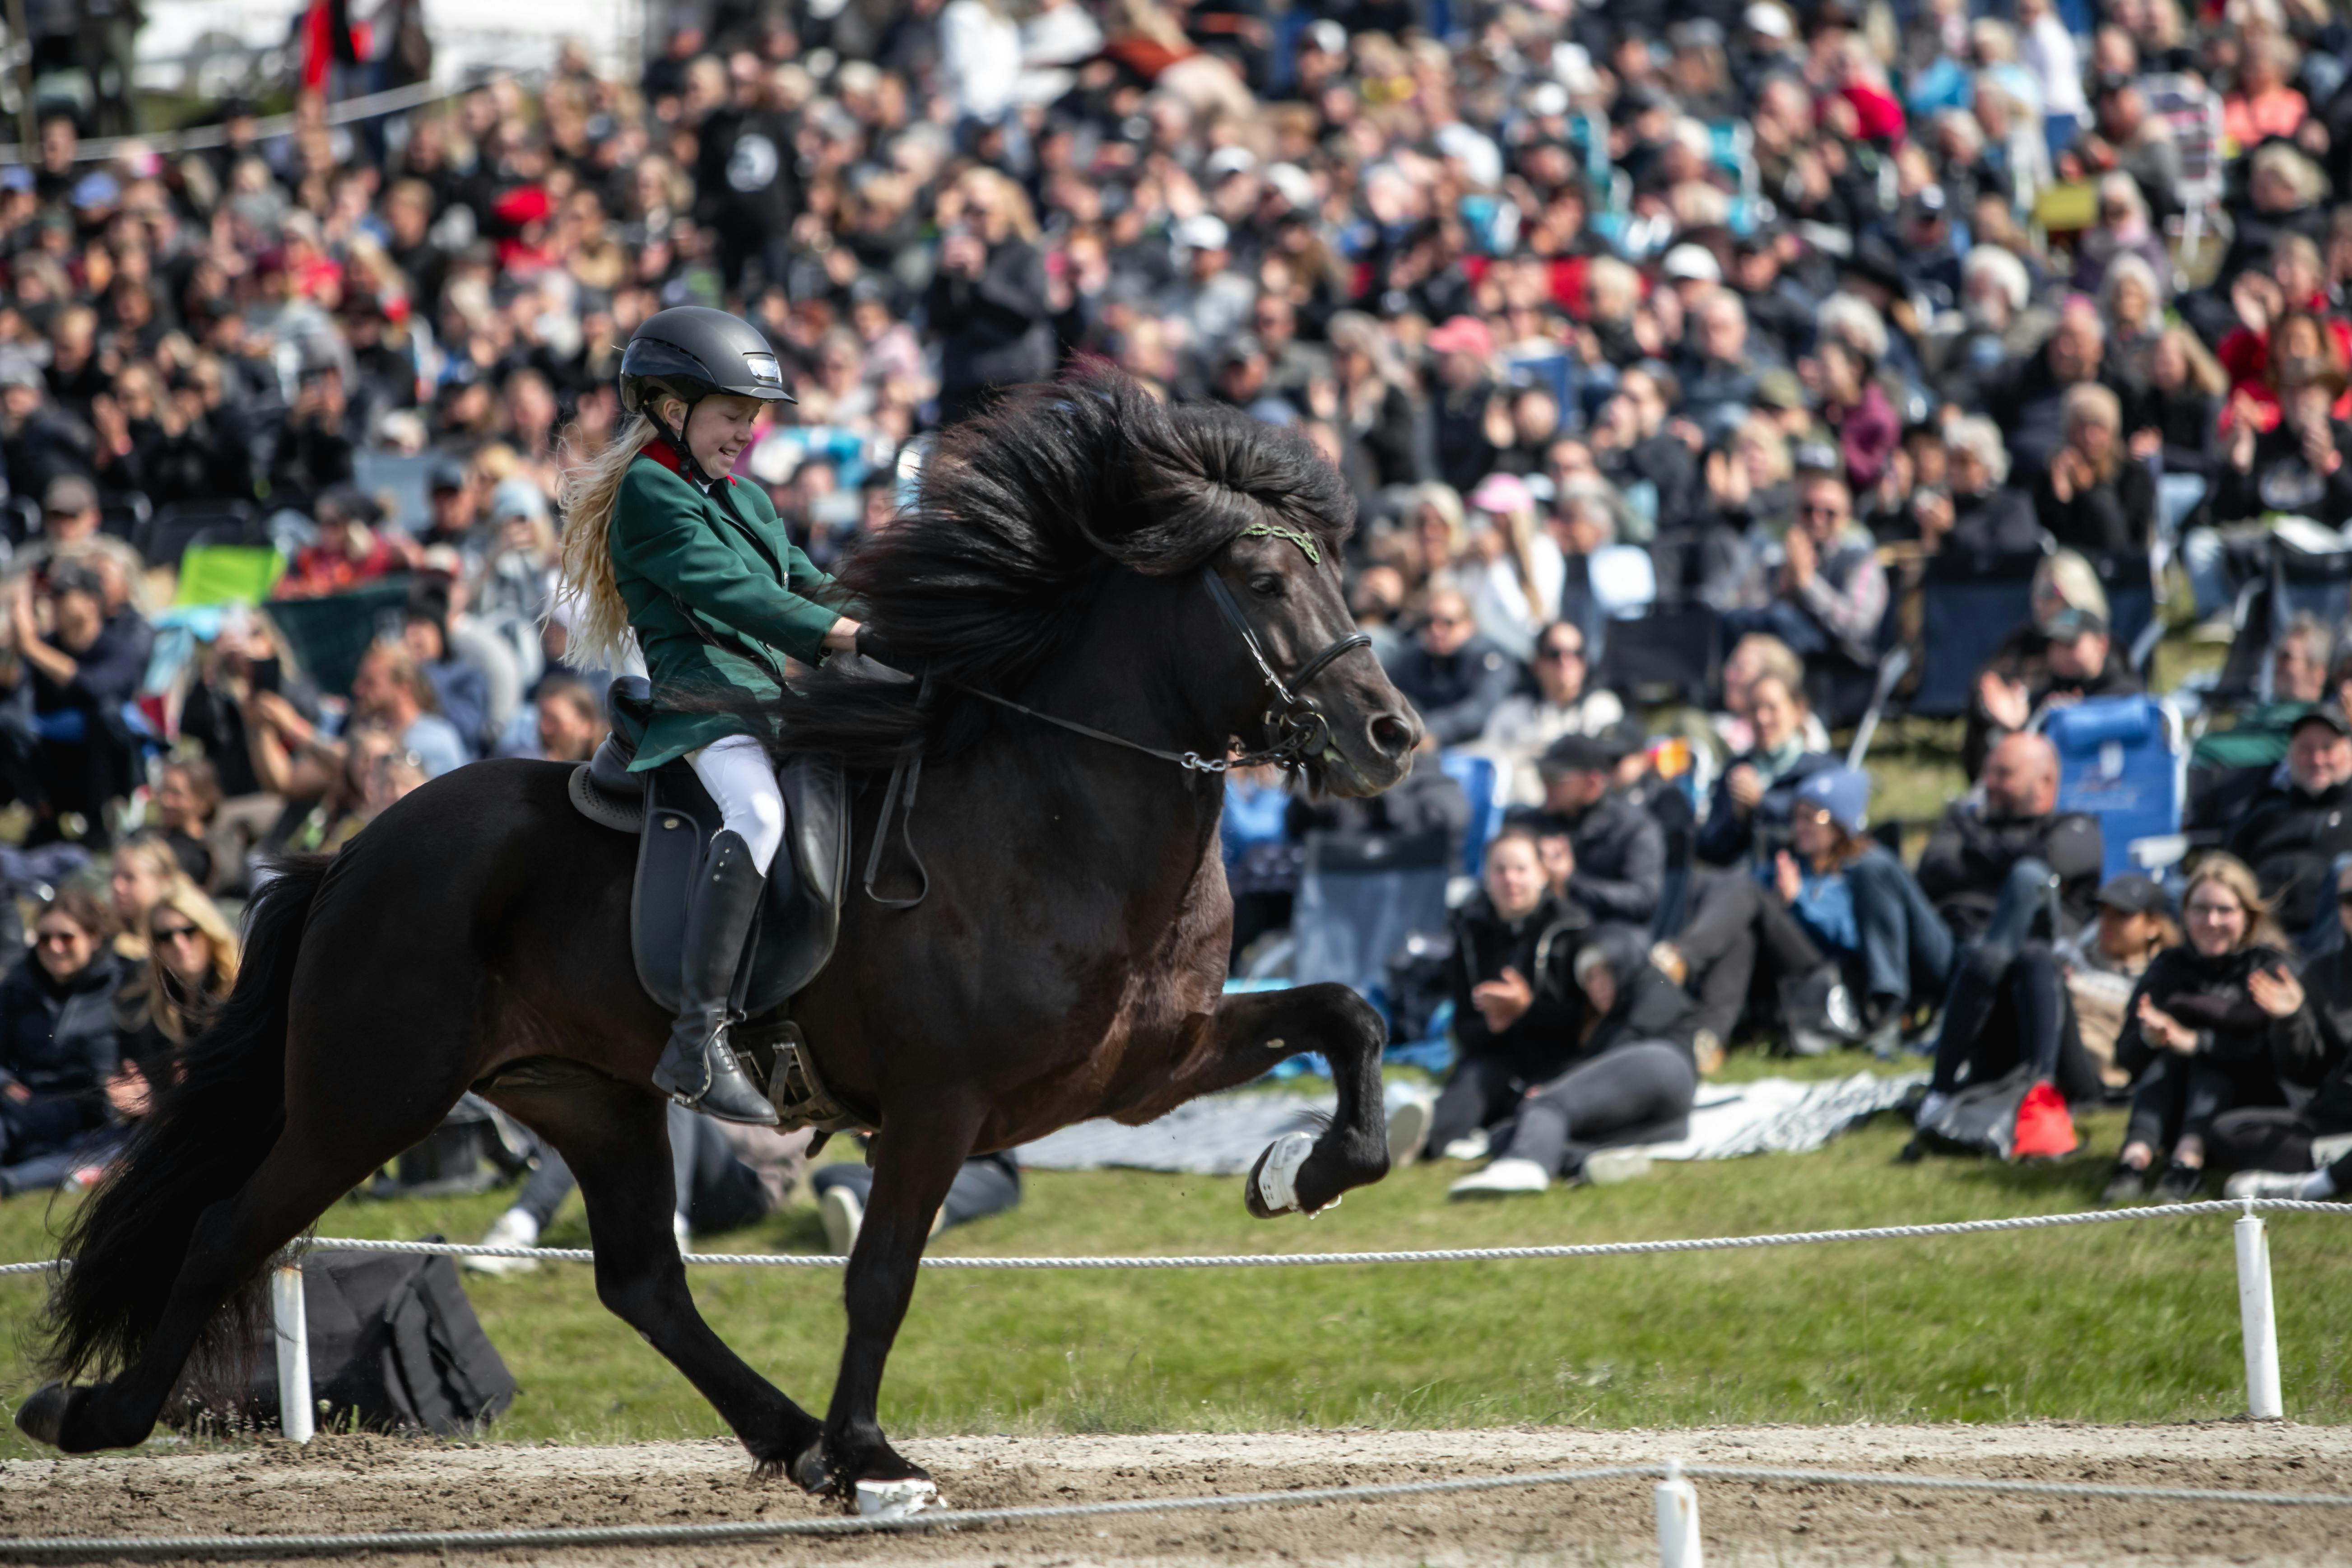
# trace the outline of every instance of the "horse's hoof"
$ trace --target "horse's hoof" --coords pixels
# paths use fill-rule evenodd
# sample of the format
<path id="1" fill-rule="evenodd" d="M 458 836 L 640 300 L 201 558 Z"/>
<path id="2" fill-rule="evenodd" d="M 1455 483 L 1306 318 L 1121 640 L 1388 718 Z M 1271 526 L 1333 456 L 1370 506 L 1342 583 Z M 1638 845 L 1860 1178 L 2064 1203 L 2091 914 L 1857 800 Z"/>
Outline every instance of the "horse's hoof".
<path id="1" fill-rule="evenodd" d="M 50 1383 L 38 1389 L 20 1405 L 15 1415 L 15 1422 L 19 1430 L 34 1440 L 53 1447 L 62 1447 L 62 1430 L 73 1391 L 62 1383 Z"/>
<path id="2" fill-rule="evenodd" d="M 823 1438 L 809 1445 L 789 1467 L 789 1475 L 793 1483 L 811 1495 L 823 1495 L 834 1489 L 835 1483 L 835 1474 L 827 1460 Z"/>
<path id="3" fill-rule="evenodd" d="M 860 1517 L 899 1518 L 945 1508 L 935 1483 L 926 1479 L 910 1478 L 886 1481 L 861 1479 L 856 1485 L 856 1508 Z"/>
<path id="4" fill-rule="evenodd" d="M 1303 1211 L 1311 1217 L 1342 1201 L 1338 1194 L 1318 1208 L 1307 1208 L 1297 1193 L 1296 1183 L 1299 1172 L 1316 1146 L 1313 1135 L 1305 1131 L 1286 1132 L 1267 1147 L 1252 1168 L 1246 1179 L 1244 1196 L 1247 1211 L 1255 1217 L 1265 1219 Z"/>

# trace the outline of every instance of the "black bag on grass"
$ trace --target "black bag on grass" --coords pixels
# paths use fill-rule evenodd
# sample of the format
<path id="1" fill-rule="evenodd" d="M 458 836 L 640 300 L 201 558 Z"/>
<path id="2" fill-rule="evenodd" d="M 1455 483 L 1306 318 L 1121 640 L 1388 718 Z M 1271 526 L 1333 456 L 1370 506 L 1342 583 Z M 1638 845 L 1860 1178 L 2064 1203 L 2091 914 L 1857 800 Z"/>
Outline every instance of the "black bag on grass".
<path id="1" fill-rule="evenodd" d="M 469 1436 L 509 1406 L 518 1386 L 481 1327 L 465 1293 L 454 1258 L 352 1252 L 311 1254 L 301 1263 L 313 1398 L 322 1406 L 317 1423 L 322 1429 L 424 1430 L 441 1436 Z M 275 1340 L 266 1315 L 259 1332 L 247 1345 L 240 1379 L 227 1389 L 192 1398 L 182 1409 L 180 1425 L 207 1422 L 277 1426 L 280 1419 Z"/>
<path id="2" fill-rule="evenodd" d="M 2036 1078 L 2030 1067 L 2021 1066 L 1998 1080 L 1965 1086 L 1952 1094 L 1933 1121 L 1919 1125 L 1914 1144 L 1923 1149 L 1993 1157 L 2005 1162 L 2029 1158 L 2054 1158 L 2073 1152 L 2080 1143 L 2065 1103 L 2053 1086 Z"/>

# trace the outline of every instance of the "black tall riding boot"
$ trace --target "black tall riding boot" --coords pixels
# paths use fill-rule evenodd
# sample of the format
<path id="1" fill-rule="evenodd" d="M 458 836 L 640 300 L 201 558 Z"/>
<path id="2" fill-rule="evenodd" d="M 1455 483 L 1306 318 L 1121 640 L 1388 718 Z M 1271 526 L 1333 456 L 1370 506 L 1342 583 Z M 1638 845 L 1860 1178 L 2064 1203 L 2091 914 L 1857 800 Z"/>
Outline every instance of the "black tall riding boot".
<path id="1" fill-rule="evenodd" d="M 721 830 L 713 838 L 687 912 L 681 959 L 681 1009 L 652 1082 L 683 1104 L 727 1121 L 772 1126 L 779 1121 L 773 1107 L 743 1072 L 727 1037 L 731 990 L 767 881 L 756 867 L 745 840 L 733 831 Z"/>

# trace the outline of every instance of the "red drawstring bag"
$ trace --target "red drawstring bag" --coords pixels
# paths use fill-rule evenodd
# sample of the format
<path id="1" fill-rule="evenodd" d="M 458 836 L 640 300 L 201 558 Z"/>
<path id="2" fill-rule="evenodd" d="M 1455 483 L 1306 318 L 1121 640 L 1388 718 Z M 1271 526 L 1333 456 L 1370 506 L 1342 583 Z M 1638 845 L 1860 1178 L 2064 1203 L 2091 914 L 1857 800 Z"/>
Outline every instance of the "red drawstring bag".
<path id="1" fill-rule="evenodd" d="M 2074 1153 L 2080 1142 L 2064 1100 L 2052 1083 L 2040 1081 L 2033 1084 L 2019 1104 L 2011 1153 L 2011 1158 L 2058 1157 Z"/>

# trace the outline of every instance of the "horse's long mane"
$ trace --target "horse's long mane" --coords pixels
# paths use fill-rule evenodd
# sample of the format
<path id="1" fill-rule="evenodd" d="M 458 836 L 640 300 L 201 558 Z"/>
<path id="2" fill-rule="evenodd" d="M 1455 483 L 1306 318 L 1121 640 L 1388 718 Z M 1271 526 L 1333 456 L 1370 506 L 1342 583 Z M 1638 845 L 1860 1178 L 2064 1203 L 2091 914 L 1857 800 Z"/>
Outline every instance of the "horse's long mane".
<path id="1" fill-rule="evenodd" d="M 1354 503 L 1335 468 L 1303 437 L 1222 407 L 1164 407 L 1129 376 L 1090 369 L 1057 385 L 1022 387 L 942 434 L 924 469 L 917 505 L 854 552 L 839 581 L 908 672 L 929 671 L 930 700 L 919 702 L 919 686 L 861 679 L 827 666 L 799 683 L 783 705 L 782 746 L 835 754 L 852 767 L 887 767 L 918 743 L 939 753 L 968 742 L 986 720 L 962 689 L 1009 693 L 1073 643 L 1096 594 L 1117 569 L 1168 574 L 1196 566 L 1246 528 L 1261 522 L 1308 532 L 1324 547 L 1337 549 L 1353 527 Z"/>

